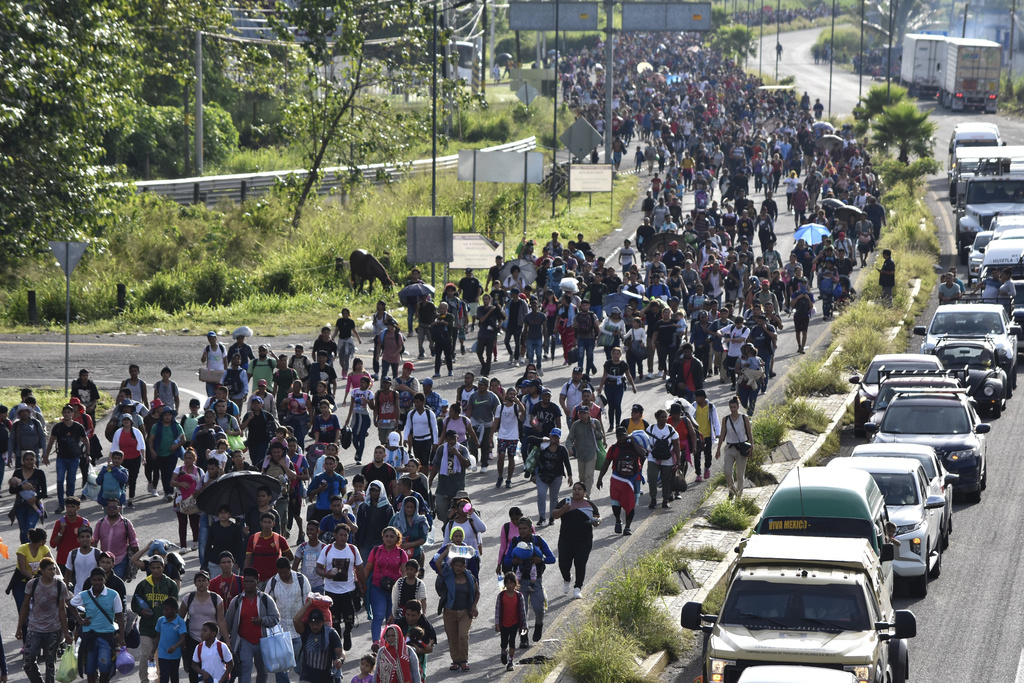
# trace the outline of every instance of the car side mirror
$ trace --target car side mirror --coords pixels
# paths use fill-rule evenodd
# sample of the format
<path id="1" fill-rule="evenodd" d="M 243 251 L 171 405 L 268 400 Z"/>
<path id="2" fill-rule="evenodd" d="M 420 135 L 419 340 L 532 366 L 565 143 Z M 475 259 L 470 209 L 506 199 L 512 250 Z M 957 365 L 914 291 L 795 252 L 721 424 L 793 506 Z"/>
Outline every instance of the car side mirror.
<path id="1" fill-rule="evenodd" d="M 975 431 L 976 434 L 985 434 L 989 433 L 991 429 L 991 425 L 987 423 L 981 423 L 976 426 Z"/>
<path id="2" fill-rule="evenodd" d="M 926 336 L 927 332 L 925 326 L 915 326 L 913 330 L 914 334 L 920 336 Z"/>
<path id="3" fill-rule="evenodd" d="M 927 498 L 925 506 L 926 509 L 939 509 L 944 508 L 945 504 L 945 499 L 943 496 L 931 495 Z"/>
<path id="4" fill-rule="evenodd" d="M 866 434 L 871 435 L 877 433 L 878 429 L 878 425 L 871 422 L 866 422 L 863 428 Z"/>
<path id="5" fill-rule="evenodd" d="M 917 633 L 916 617 L 911 610 L 897 610 L 894 615 L 894 623 L 895 637 L 901 639 L 911 638 L 916 637 Z"/>
<path id="6" fill-rule="evenodd" d="M 957 482 L 959 478 L 959 474 L 947 473 L 944 477 L 944 482 L 943 480 L 944 485 L 951 485 Z"/>
<path id="7" fill-rule="evenodd" d="M 717 620 L 717 615 L 707 615 L 703 614 L 703 606 L 701 602 L 689 601 L 682 606 L 680 624 L 684 628 L 690 630 L 702 630 L 708 633 L 712 630 L 714 622 Z M 711 625 L 705 625 L 705 622 L 711 622 Z"/>
<path id="8" fill-rule="evenodd" d="M 849 383 L 855 385 L 859 385 L 862 381 L 860 376 L 858 375 L 853 375 L 848 379 Z"/>
<path id="9" fill-rule="evenodd" d="M 890 562 L 894 560 L 895 553 L 894 552 L 894 543 L 884 543 L 881 549 L 880 560 L 883 562 Z"/>
<path id="10" fill-rule="evenodd" d="M 1014 325 L 1009 325 L 1009 334 L 1018 335 L 1018 336 L 1022 333 L 1022 329 L 1020 325 Z"/>
<path id="11" fill-rule="evenodd" d="M 983 254 L 984 252 L 985 254 L 985 247 L 979 247 L 978 252 Z"/>

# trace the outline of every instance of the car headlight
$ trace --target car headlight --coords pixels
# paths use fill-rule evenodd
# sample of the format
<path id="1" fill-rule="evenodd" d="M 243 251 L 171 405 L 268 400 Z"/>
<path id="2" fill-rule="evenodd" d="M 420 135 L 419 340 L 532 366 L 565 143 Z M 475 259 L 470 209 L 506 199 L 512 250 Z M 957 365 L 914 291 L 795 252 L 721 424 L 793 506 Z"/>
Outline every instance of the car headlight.
<path id="1" fill-rule="evenodd" d="M 977 453 L 976 449 L 968 449 L 948 452 L 947 459 L 955 462 L 976 457 Z"/>
<path id="2" fill-rule="evenodd" d="M 915 523 L 906 525 L 897 526 L 896 530 L 895 535 L 899 536 L 916 531 L 922 527 L 923 521 L 922 520 Z"/>
<path id="3" fill-rule="evenodd" d="M 914 537 L 916 538 L 910 539 L 909 545 L 911 552 L 919 556 L 922 554 L 922 542 L 920 538 Z"/>
<path id="4" fill-rule="evenodd" d="M 869 683 L 872 679 L 871 675 L 873 666 L 869 665 L 859 665 L 855 666 L 848 666 L 844 667 L 844 671 L 852 673 L 856 679 L 858 683 Z"/>
<path id="5" fill-rule="evenodd" d="M 709 661 L 709 665 L 710 679 L 711 683 L 722 683 L 725 679 L 724 675 L 726 667 L 735 665 L 735 660 L 727 660 L 712 658 Z"/>
<path id="6" fill-rule="evenodd" d="M 987 397 L 992 397 L 995 393 L 994 387 L 990 385 L 986 385 L 981 392 Z"/>

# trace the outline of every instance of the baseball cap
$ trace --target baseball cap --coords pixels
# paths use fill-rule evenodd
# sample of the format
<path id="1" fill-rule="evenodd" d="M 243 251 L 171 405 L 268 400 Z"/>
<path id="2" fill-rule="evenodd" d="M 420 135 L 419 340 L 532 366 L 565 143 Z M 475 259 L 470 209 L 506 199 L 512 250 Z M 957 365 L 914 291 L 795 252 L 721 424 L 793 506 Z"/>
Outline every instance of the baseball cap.
<path id="1" fill-rule="evenodd" d="M 393 448 L 398 447 L 401 441 L 401 436 L 397 432 L 393 432 L 388 436 L 389 441 L 389 445 Z"/>
<path id="2" fill-rule="evenodd" d="M 550 431 L 550 436 L 554 437 L 558 437 L 560 438 L 562 434 L 561 430 L 559 428 L 555 428 Z"/>
<path id="3" fill-rule="evenodd" d="M 207 332 L 206 337 L 210 338 L 214 337 L 218 337 L 217 336 L 216 332 L 212 331 L 208 331 L 210 332 Z"/>
<path id="4" fill-rule="evenodd" d="M 403 364 L 403 369 L 414 369 L 415 367 L 413 363 L 408 361 Z"/>
<path id="5" fill-rule="evenodd" d="M 620 426 L 616 428 L 615 433 L 617 435 L 624 435 L 628 433 L 626 428 L 621 426 Z"/>
<path id="6" fill-rule="evenodd" d="M 546 395 L 550 396 L 552 393 L 550 389 L 545 387 L 541 391 L 541 396 Z"/>
<path id="7" fill-rule="evenodd" d="M 259 379 L 261 380 L 258 380 L 257 385 L 259 387 L 264 387 L 268 386 L 267 380 L 263 379 Z"/>
<path id="8" fill-rule="evenodd" d="M 669 246 L 678 246 L 678 241 L 677 241 L 674 240 L 669 243 Z"/>
<path id="9" fill-rule="evenodd" d="M 426 378 L 421 381 L 422 386 L 423 385 L 427 385 L 432 386 L 433 384 L 433 379 L 431 378 Z"/>
<path id="10" fill-rule="evenodd" d="M 633 404 L 632 409 L 631 407 L 631 412 L 643 412 L 643 406 L 639 404 Z"/>

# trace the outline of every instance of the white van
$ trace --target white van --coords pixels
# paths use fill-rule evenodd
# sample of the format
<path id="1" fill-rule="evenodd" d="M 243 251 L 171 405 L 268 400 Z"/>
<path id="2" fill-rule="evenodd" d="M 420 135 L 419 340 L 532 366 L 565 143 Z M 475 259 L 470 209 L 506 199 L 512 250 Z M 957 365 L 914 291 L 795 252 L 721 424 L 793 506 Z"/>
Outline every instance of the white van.
<path id="1" fill-rule="evenodd" d="M 989 271 L 993 269 L 999 270 L 1003 268 L 1013 268 L 1013 278 L 1019 278 L 1024 265 L 1024 241 L 1016 240 L 1004 240 L 995 239 L 988 244 L 979 274 L 979 280 L 985 279 Z"/>
<path id="2" fill-rule="evenodd" d="M 956 125 L 949 141 L 948 153 L 947 174 L 951 176 L 957 160 L 957 149 L 961 147 L 998 147 L 1003 145 L 998 126 L 994 123 L 982 122 L 965 122 Z"/>
<path id="3" fill-rule="evenodd" d="M 988 229 L 994 233 L 993 239 L 998 239 L 997 235 L 1009 229 L 1024 228 L 1024 215 L 1018 214 L 1002 214 L 994 217 L 991 222 Z"/>

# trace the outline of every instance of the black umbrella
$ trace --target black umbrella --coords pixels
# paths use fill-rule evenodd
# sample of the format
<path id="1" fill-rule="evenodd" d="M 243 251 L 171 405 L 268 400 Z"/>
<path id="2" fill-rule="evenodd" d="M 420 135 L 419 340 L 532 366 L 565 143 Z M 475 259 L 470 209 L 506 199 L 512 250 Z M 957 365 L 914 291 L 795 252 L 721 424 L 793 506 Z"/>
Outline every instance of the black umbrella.
<path id="1" fill-rule="evenodd" d="M 414 283 L 403 288 L 398 295 L 400 301 L 404 303 L 408 300 L 416 301 L 421 297 L 426 296 L 432 298 L 435 292 L 434 287 L 421 283 Z"/>
<path id="2" fill-rule="evenodd" d="M 852 205 L 844 205 L 841 207 L 836 207 L 835 214 L 836 218 L 841 221 L 848 221 L 852 218 L 861 218 L 865 215 L 862 210 Z"/>
<path id="3" fill-rule="evenodd" d="M 266 487 L 270 490 L 272 499 L 276 499 L 281 494 L 282 482 L 270 476 L 254 472 L 242 471 L 225 474 L 211 483 L 198 494 L 197 505 L 202 512 L 215 516 L 222 505 L 226 505 L 230 508 L 232 517 L 242 516 L 257 505 L 256 495 L 259 488 Z"/>
<path id="4" fill-rule="evenodd" d="M 848 205 L 839 200 L 833 197 L 829 197 L 822 200 L 821 203 L 822 207 L 831 209 L 836 210 Z"/>
<path id="5" fill-rule="evenodd" d="M 514 60 L 511 54 L 506 52 L 498 55 L 495 60 L 498 65 L 505 66 L 508 62 Z"/>

